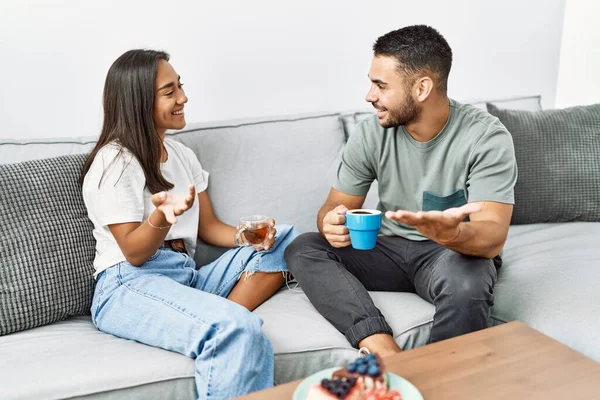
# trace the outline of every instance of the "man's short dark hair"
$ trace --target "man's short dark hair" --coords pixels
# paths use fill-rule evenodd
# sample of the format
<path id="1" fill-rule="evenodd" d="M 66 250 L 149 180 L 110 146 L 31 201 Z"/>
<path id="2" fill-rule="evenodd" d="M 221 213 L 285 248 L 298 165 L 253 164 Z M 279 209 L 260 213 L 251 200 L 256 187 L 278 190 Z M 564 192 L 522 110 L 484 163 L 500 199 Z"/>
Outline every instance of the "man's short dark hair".
<path id="1" fill-rule="evenodd" d="M 373 46 L 374 56 L 393 56 L 398 64 L 399 71 L 404 72 L 409 78 L 409 85 L 425 73 L 433 74 L 434 82 L 441 93 L 447 93 L 447 82 L 452 63 L 452 52 L 450 46 L 441 34 L 433 28 L 425 25 L 414 25 L 405 27 L 388 33 L 378 38 Z"/>

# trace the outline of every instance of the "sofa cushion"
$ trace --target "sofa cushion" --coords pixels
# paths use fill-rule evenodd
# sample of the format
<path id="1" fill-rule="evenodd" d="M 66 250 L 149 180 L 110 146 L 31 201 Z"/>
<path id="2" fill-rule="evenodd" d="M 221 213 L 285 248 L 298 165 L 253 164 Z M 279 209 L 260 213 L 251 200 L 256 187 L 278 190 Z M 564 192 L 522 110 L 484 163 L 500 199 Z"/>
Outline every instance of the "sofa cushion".
<path id="1" fill-rule="evenodd" d="M 186 130 L 171 134 L 172 138 L 191 148 L 198 157 L 204 169 L 210 173 L 209 192 L 217 216 L 226 223 L 236 226 L 241 216 L 256 214 L 264 214 L 274 217 L 277 222 L 292 224 L 301 232 L 316 230 L 316 215 L 327 196 L 330 186 L 326 178 L 332 169 L 336 168 L 335 160 L 345 142 L 344 131 L 338 114 L 326 114 L 276 118 L 267 120 L 247 120 L 222 124 L 216 123 L 188 126 Z M 198 250 L 197 264 L 203 265 L 215 258 L 215 252 L 201 246 Z"/>
<path id="2" fill-rule="evenodd" d="M 254 311 L 264 320 L 263 329 L 273 344 L 275 355 L 275 381 L 279 384 L 302 378 L 322 369 L 342 365 L 356 358 L 357 350 L 351 347 L 345 337 L 332 326 L 312 305 L 304 293 L 298 288 L 291 290 L 285 288 Z M 429 338 L 434 310 L 433 306 L 413 293 L 370 292 L 375 303 L 392 327 L 395 339 L 402 348 L 408 349 L 426 344 Z"/>
<path id="3" fill-rule="evenodd" d="M 93 325 L 90 317 L 76 317 L 57 323 L 5 336 L 0 338 L 0 352 L 2 359 L 0 366 L 0 398 L 25 400 L 77 398 L 82 397 L 89 398 L 132 399 L 192 399 L 196 397 L 193 360 L 179 354 L 148 346 L 100 332 Z"/>
<path id="4" fill-rule="evenodd" d="M 95 253 L 95 241 L 92 234 L 93 225 L 88 218 L 80 187 L 76 180 L 85 158 L 82 154 L 14 164 L 0 165 L 0 256 L 0 336 L 62 320 L 70 316 L 89 313 L 93 290 L 93 260 Z"/>
<path id="5" fill-rule="evenodd" d="M 492 104 L 498 108 L 507 109 L 512 109 L 530 111 L 538 111 L 542 110 L 541 103 L 541 95 L 536 95 L 534 96 L 528 96 L 500 99 L 494 99 L 482 101 L 472 101 L 468 103 L 477 108 L 487 111 L 487 104 Z"/>
<path id="6" fill-rule="evenodd" d="M 496 297 L 492 315 L 496 320 L 503 321 L 518 320 L 550 336 L 587 356 L 600 362 L 600 348 L 597 336 L 600 331 L 600 304 L 596 300 L 600 278 L 600 253 L 597 248 L 600 243 L 600 223 L 581 222 L 555 224 L 542 224 L 511 226 L 503 255 L 504 263 L 499 272 L 499 276 L 495 289 Z"/>
<path id="7" fill-rule="evenodd" d="M 136 399 L 195 399 L 194 360 L 181 355 L 103 333 L 94 328 L 90 316 L 73 318 L 46 326 L 0 337 L 0 352 L 2 359 L 0 366 L 0 399 L 37 399 L 85 398 Z M 275 354 L 275 382 L 282 383 L 305 377 L 324 368 L 342 365 L 355 358 L 358 352 L 350 346 L 342 334 L 336 331 L 312 306 L 304 294 L 298 289 L 291 290 L 284 288 L 255 311 L 264 319 L 263 329 L 272 341 Z M 434 307 L 414 294 L 399 293 L 371 292 L 375 303 L 390 322 L 397 342 L 406 349 L 425 344 L 428 339 Z"/>
<path id="8" fill-rule="evenodd" d="M 563 109 L 534 112 L 501 109 L 491 104 L 488 107 L 489 112 L 499 118 L 513 136 L 519 175 L 515 188 L 515 204 L 511 224 L 527 224 L 547 222 L 586 221 L 600 221 L 600 104 Z"/>
<path id="9" fill-rule="evenodd" d="M 98 138 L 94 136 L 90 137 L 56 138 L 44 139 L 28 139 L 22 140 L 0 139 L 0 164 L 9 164 L 40 159 L 51 158 L 66 155 L 88 153 L 92 150 Z"/>
<path id="10" fill-rule="evenodd" d="M 345 133 L 347 138 L 353 134 L 356 128 L 356 125 L 374 114 L 374 109 L 370 110 L 366 109 L 357 111 L 342 113 L 341 118 Z"/>

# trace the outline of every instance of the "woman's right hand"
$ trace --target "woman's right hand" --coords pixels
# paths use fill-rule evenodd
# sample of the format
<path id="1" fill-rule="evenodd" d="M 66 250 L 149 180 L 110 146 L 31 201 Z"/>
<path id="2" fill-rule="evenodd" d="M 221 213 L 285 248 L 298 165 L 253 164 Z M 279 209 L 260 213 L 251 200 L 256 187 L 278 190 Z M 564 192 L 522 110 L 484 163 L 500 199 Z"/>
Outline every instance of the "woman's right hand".
<path id="1" fill-rule="evenodd" d="M 153 195 L 151 199 L 155 207 L 164 214 L 166 221 L 170 224 L 175 224 L 177 221 L 177 216 L 181 215 L 192 207 L 195 200 L 196 194 L 195 186 L 190 184 L 187 196 L 173 194 L 165 192 L 160 192 Z"/>

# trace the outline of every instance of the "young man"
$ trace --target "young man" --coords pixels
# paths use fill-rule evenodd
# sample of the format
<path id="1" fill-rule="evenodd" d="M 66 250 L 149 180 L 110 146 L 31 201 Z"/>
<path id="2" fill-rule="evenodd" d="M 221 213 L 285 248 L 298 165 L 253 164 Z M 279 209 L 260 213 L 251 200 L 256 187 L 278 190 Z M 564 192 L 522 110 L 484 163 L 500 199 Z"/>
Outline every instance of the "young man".
<path id="1" fill-rule="evenodd" d="M 513 188 L 518 176 L 511 135 L 497 118 L 468 105 L 463 105 L 447 97 L 447 83 L 452 61 L 452 52 L 446 40 L 433 28 L 419 24 L 392 31 L 376 40 L 369 76 L 371 85 L 366 97 L 378 114 L 362 122 L 348 140 L 334 186 L 316 218 L 320 233 L 307 233 L 300 236 L 286 249 L 285 257 L 289 268 L 316 309 L 345 336 L 352 345 L 385 355 L 401 350 L 393 339 L 391 328 L 366 291 L 391 291 L 414 292 L 436 306 L 430 343 L 487 327 L 501 252 L 507 235 L 514 200 Z M 346 210 L 360 208 L 374 179 L 379 183 L 379 208 L 385 215 L 376 248 L 366 251 L 353 249 L 344 223 Z"/>

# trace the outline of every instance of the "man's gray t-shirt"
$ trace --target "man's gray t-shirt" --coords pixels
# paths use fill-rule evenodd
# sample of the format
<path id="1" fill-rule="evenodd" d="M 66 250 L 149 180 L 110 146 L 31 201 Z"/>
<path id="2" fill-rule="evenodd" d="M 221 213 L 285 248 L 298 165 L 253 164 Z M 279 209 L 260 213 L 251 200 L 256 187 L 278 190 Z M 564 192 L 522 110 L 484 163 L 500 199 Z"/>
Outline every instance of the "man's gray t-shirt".
<path id="1" fill-rule="evenodd" d="M 415 211 L 443 210 L 463 205 L 469 202 L 496 202 L 514 204 L 513 190 L 517 177 L 517 168 L 511 135 L 496 117 L 476 108 L 450 100 L 450 115 L 446 125 L 438 135 L 428 142 L 419 142 L 413 139 L 403 127 L 383 128 L 375 115 L 370 117 L 356 126 L 345 147 L 334 188 L 339 191 L 352 195 L 366 195 L 373 181 L 378 180 L 380 202 L 377 207 L 381 212 L 401 210 Z M 424 240 L 428 239 L 415 229 L 383 217 L 381 234 L 388 236 L 399 236 L 412 240 Z"/>

